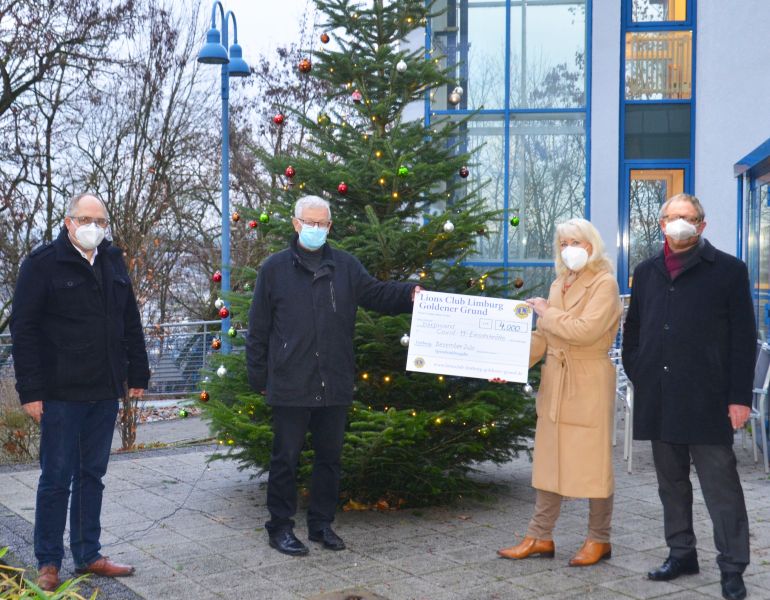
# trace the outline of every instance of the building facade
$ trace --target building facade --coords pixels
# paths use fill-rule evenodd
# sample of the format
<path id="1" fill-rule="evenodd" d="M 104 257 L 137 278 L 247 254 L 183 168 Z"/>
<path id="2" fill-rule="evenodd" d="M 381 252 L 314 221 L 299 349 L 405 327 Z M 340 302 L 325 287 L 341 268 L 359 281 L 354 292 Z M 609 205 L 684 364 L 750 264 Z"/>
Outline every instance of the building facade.
<path id="1" fill-rule="evenodd" d="M 477 150 L 468 185 L 489 182 L 480 192 L 488 204 L 503 211 L 499 222 L 490 225 L 474 263 L 480 268 L 502 268 L 510 277 L 522 276 L 528 288 L 539 289 L 552 278 L 553 227 L 569 217 L 583 216 L 595 223 L 615 260 L 621 291 L 630 291 L 634 266 L 660 248 L 657 212 L 661 202 L 677 192 L 694 193 L 703 201 L 707 214 L 706 236 L 719 248 L 746 259 L 753 274 L 759 319 L 761 296 L 768 283 L 768 228 L 767 189 L 759 169 L 740 172 L 739 161 L 770 137 L 770 47 L 764 39 L 770 20 L 770 2 L 759 0 L 722 1 L 713 0 L 440 0 L 424 34 L 427 53 L 453 73 L 462 95 L 451 86 L 436 90 L 425 103 L 425 119 L 434 128 L 444 119 L 467 119 L 459 144 Z"/>

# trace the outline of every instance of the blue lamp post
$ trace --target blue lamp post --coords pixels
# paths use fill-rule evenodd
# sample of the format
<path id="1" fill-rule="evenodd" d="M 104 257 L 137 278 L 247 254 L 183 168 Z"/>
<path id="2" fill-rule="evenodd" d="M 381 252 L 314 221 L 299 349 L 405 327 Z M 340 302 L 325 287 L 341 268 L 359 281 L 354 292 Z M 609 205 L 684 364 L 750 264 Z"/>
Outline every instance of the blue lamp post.
<path id="1" fill-rule="evenodd" d="M 229 195 L 229 77 L 245 77 L 250 75 L 250 69 L 242 57 L 242 50 L 237 41 L 237 24 L 235 16 L 232 11 L 225 12 L 221 2 L 216 0 L 212 6 L 211 26 L 207 33 L 206 42 L 200 51 L 197 59 L 199 63 L 221 65 L 221 91 L 222 107 L 221 122 L 222 132 L 221 217 L 222 221 L 221 236 L 221 271 L 222 277 L 221 284 L 222 296 L 229 308 L 229 303 L 226 298 L 230 291 L 230 220 Z M 230 325 L 230 316 L 222 320 L 222 353 L 228 353 L 230 346 L 227 335 Z M 232 17 L 233 33 L 233 43 L 228 49 L 228 24 Z M 221 42 L 219 31 L 216 27 L 217 8 L 219 11 L 222 31 Z"/>

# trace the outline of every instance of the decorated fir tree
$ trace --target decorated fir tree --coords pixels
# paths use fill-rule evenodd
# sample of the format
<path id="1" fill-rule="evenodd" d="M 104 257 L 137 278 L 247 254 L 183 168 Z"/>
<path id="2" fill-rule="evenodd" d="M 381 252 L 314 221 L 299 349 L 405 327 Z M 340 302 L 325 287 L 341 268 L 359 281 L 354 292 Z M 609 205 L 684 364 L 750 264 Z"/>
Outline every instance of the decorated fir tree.
<path id="1" fill-rule="evenodd" d="M 275 176 L 272 199 L 256 214 L 246 215 L 245 222 L 261 221 L 257 234 L 277 250 L 286 246 L 292 232 L 290 222 L 294 201 L 306 194 L 324 196 L 331 202 L 334 225 L 329 242 L 356 255 L 372 275 L 384 280 L 418 280 L 425 289 L 470 294 L 511 295 L 499 286 L 496 272 L 478 272 L 464 265 L 489 222 L 502 216 L 486 209 L 477 194 L 483 183 L 474 179 L 473 157 L 466 153 L 466 120 L 440 119 L 427 130 L 420 115 L 425 94 L 442 85 L 459 94 L 456 85 L 420 47 L 410 48 L 405 39 L 424 25 L 429 15 L 423 0 L 375 1 L 365 7 L 346 0 L 315 0 L 325 20 L 318 50 L 302 58 L 296 67 L 325 91 L 325 105 L 318 114 L 304 114 L 291 106 L 277 106 L 271 127 L 280 127 L 293 120 L 309 131 L 310 141 L 302 147 L 275 154 L 257 151 L 260 162 Z M 358 368 L 356 400 L 351 410 L 343 455 L 341 501 L 349 506 L 399 507 L 445 502 L 482 488 L 471 475 L 475 465 L 483 461 L 505 462 L 525 447 L 534 422 L 533 404 L 518 385 L 495 385 L 482 380 L 446 377 L 405 371 L 410 315 L 384 316 L 359 309 L 355 343 Z M 263 398 L 248 387 L 240 338 L 234 337 L 235 352 L 215 359 L 220 376 L 210 373 L 202 404 L 227 458 L 239 460 L 246 467 L 268 468 L 271 447 L 270 410 Z M 244 326 L 251 297 L 235 295 L 230 299 L 233 319 Z M 309 444 L 299 471 L 307 481 L 312 454 Z M 257 272 L 243 267 L 239 274 L 252 282 Z"/>

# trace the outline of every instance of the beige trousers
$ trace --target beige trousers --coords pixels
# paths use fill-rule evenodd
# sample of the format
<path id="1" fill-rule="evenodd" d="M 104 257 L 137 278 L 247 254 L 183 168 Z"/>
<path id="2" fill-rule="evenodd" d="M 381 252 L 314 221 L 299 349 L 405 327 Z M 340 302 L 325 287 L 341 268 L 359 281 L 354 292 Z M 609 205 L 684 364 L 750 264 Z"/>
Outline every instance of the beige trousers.
<path id="1" fill-rule="evenodd" d="M 552 540 L 552 532 L 560 513 L 563 496 L 559 494 L 537 489 L 535 511 L 527 530 L 526 536 L 542 540 Z M 613 507 L 613 494 L 607 498 L 589 498 L 589 518 L 587 538 L 597 542 L 607 543 L 610 539 L 611 522 Z"/>

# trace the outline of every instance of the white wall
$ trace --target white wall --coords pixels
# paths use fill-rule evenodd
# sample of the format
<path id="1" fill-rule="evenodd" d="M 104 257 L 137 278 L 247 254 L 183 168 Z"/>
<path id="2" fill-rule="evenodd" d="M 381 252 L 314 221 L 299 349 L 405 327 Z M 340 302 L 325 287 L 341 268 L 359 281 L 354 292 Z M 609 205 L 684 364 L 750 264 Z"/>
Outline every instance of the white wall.
<path id="1" fill-rule="evenodd" d="M 770 45 L 767 38 L 770 25 L 770 2 L 766 0 L 743 0 L 736 2 L 700 0 L 697 9 L 695 192 L 705 206 L 708 224 L 706 235 L 718 248 L 736 254 L 737 195 L 732 165 L 770 136 Z"/>
<path id="2" fill-rule="evenodd" d="M 591 161 L 590 195 L 591 199 L 591 220 L 598 229 L 612 258 L 617 254 L 618 246 L 619 140 L 619 100 L 620 46 L 620 0 L 593 0 L 592 53 Z"/>

